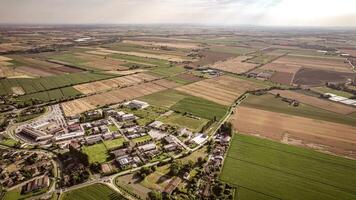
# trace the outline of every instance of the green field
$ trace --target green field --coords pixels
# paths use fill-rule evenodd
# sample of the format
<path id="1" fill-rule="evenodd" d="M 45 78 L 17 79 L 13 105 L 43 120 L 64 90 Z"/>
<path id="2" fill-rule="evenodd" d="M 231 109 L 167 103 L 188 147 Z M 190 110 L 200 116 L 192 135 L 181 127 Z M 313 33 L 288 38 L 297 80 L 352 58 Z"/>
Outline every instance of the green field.
<path id="1" fill-rule="evenodd" d="M 120 137 L 121 138 L 117 138 L 112 140 L 108 140 L 104 141 L 104 143 L 107 149 L 117 148 L 118 147 L 122 146 L 124 141 L 125 141 L 124 138 Z"/>
<path id="2" fill-rule="evenodd" d="M 250 48 L 238 47 L 222 46 L 214 46 L 209 48 L 211 51 L 225 53 L 229 53 L 239 55 L 243 55 L 247 53 L 249 53 L 255 51 L 255 49 Z"/>
<path id="3" fill-rule="evenodd" d="M 321 153 L 315 151 L 283 144 L 250 136 L 236 134 L 233 137 L 220 177 L 222 181 L 232 184 L 238 188 L 235 196 L 242 200 L 259 199 L 270 199 L 311 200 L 320 199 L 327 200 L 356 199 L 356 161 Z"/>
<path id="4" fill-rule="evenodd" d="M 99 143 L 90 146 L 86 146 L 82 147 L 82 152 L 88 155 L 89 163 L 93 163 L 97 162 L 101 163 L 105 163 L 109 157 L 108 151 L 104 143 Z"/>
<path id="5" fill-rule="evenodd" d="M 59 75 L 55 76 L 36 78 L 31 79 L 29 78 L 24 78 L 2 79 L 0 81 L 0 95 L 11 95 L 12 91 L 11 87 L 22 87 L 26 94 L 30 94 L 37 93 L 42 91 L 46 91 L 71 86 L 78 84 L 90 82 L 117 77 L 117 75 L 108 74 L 104 73 L 96 72 L 83 72 L 79 73 L 76 73 Z M 55 91 L 50 95 L 54 96 L 58 95 L 59 91 Z"/>
<path id="6" fill-rule="evenodd" d="M 137 63 L 141 64 L 139 63 L 147 64 L 159 67 L 169 67 L 170 65 L 169 61 L 157 59 L 151 58 L 140 57 L 131 55 L 117 54 L 113 54 L 108 56 L 117 59 L 123 60 L 128 62 Z"/>
<path id="7" fill-rule="evenodd" d="M 353 96 L 351 93 L 346 92 L 338 90 L 333 89 L 325 86 L 321 87 L 317 87 L 310 89 L 312 90 L 323 94 L 324 93 L 330 93 L 340 96 L 347 98 L 349 98 Z"/>
<path id="8" fill-rule="evenodd" d="M 163 116 L 157 119 L 158 120 L 162 122 L 167 124 L 174 125 L 181 127 L 185 127 L 195 132 L 199 132 L 202 128 L 208 121 L 207 119 L 203 119 L 203 118 L 198 119 L 182 115 L 183 114 L 173 113 L 171 115 L 167 116 Z"/>
<path id="9" fill-rule="evenodd" d="M 245 106 L 259 109 L 288 114 L 315 119 L 328 121 L 337 123 L 341 123 L 356 126 L 356 117 L 344 115 L 321 109 L 315 107 L 300 103 L 298 107 L 291 106 L 287 103 L 282 101 L 281 98 L 275 98 L 275 96 L 268 94 L 257 96 L 253 95 L 249 95 L 247 99 L 243 101 L 242 106 Z"/>
<path id="10" fill-rule="evenodd" d="M 147 135 L 145 135 L 145 136 L 137 138 L 132 139 L 131 141 L 136 144 L 137 143 L 141 143 L 152 139 L 151 136 Z"/>
<path id="11" fill-rule="evenodd" d="M 209 119 L 209 120 L 214 118 L 215 115 L 218 120 L 221 118 L 225 115 L 228 108 L 227 106 L 224 106 L 204 99 L 196 97 L 188 97 L 181 100 L 173 106 L 170 108 L 173 110 L 178 111 L 182 113 L 186 113 L 184 112 L 190 113 L 195 116 L 207 119 Z"/>
<path id="12" fill-rule="evenodd" d="M 21 188 L 19 187 L 17 188 L 6 192 L 2 200 L 24 200 L 34 196 L 42 194 L 46 192 L 47 190 L 47 188 L 42 189 L 32 192 L 30 192 L 26 194 L 21 194 Z"/>
<path id="13" fill-rule="evenodd" d="M 73 87 L 65 87 L 63 88 L 46 91 L 36 93 L 20 96 L 17 99 L 23 102 L 29 102 L 32 100 L 39 100 L 43 102 L 46 102 L 58 100 L 62 100 L 76 97 L 77 96 L 83 94 L 81 93 Z"/>
<path id="14" fill-rule="evenodd" d="M 110 124 L 112 125 L 108 125 L 108 129 L 112 132 L 114 132 L 118 130 L 118 127 L 114 124 Z"/>
<path id="15" fill-rule="evenodd" d="M 104 200 L 120 200 L 127 199 L 114 191 L 107 186 L 103 184 L 94 184 L 88 186 L 77 189 L 67 192 L 66 192 L 62 195 L 61 200 L 99 200 L 97 199 Z"/>
<path id="16" fill-rule="evenodd" d="M 155 93 L 142 97 L 139 98 L 140 100 L 148 102 L 151 105 L 158 106 L 162 106 L 168 108 L 169 108 L 175 104 L 179 101 L 189 96 L 185 94 L 175 90 L 165 90 L 160 92 Z"/>
<path id="17" fill-rule="evenodd" d="M 151 70 L 150 71 L 149 73 L 154 75 L 157 76 L 165 77 L 169 76 L 173 76 L 180 73 L 184 72 L 186 70 L 182 67 L 178 66 L 172 66 L 174 67 L 169 67 L 155 68 Z"/>

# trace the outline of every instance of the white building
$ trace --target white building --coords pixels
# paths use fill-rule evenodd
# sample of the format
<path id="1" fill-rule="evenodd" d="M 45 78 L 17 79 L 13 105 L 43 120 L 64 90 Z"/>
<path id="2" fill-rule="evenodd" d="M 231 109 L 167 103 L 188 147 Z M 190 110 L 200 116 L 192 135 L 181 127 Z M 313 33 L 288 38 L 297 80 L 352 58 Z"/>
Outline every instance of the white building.
<path id="1" fill-rule="evenodd" d="M 143 109 L 149 106 L 149 104 L 145 102 L 137 100 L 134 100 L 130 101 L 127 105 L 129 108 L 134 109 Z"/>

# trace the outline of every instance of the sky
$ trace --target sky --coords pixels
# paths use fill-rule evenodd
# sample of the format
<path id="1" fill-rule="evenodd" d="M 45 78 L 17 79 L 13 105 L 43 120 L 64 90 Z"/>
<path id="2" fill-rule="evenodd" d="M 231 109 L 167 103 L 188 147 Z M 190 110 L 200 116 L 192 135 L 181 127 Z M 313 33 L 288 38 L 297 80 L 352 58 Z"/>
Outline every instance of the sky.
<path id="1" fill-rule="evenodd" d="M 168 24 L 179 24 L 183 23 L 194 24 L 249 25 L 268 26 L 346 26 L 356 27 L 356 0 L 0 0 L 0 23 L 35 24 Z"/>

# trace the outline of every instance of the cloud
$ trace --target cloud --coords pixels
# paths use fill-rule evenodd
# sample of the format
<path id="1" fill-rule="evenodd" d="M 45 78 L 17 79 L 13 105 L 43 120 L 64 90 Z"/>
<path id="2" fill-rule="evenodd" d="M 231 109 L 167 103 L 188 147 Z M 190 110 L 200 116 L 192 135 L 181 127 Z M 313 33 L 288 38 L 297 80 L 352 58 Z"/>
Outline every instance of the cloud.
<path id="1" fill-rule="evenodd" d="M 114 23 L 192 23 L 215 24 L 226 24 L 273 25 L 279 25 L 283 26 L 294 25 L 307 26 L 311 25 L 334 26 L 343 25 L 356 26 L 356 20 L 352 20 L 352 16 L 356 15 L 356 0 L 191 0 L 187 1 L 179 0 L 0 0 L 0 23 L 101 23 L 105 24 Z"/>

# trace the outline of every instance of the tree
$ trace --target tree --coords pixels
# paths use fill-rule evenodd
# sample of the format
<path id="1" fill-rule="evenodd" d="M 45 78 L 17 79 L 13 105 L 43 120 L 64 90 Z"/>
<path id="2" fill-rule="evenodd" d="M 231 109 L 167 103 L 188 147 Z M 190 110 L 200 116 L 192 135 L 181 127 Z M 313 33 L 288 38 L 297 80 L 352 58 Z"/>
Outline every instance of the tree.
<path id="1" fill-rule="evenodd" d="M 173 162 L 170 167 L 170 174 L 174 176 L 178 175 L 182 169 L 183 167 L 183 165 L 181 161 L 179 160 L 177 160 Z"/>
<path id="2" fill-rule="evenodd" d="M 90 163 L 90 167 L 89 165 L 91 171 L 94 173 L 99 173 L 101 169 L 101 167 L 100 163 L 96 162 L 91 164 Z"/>

